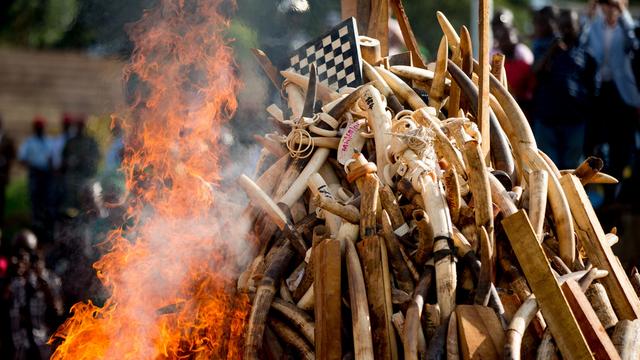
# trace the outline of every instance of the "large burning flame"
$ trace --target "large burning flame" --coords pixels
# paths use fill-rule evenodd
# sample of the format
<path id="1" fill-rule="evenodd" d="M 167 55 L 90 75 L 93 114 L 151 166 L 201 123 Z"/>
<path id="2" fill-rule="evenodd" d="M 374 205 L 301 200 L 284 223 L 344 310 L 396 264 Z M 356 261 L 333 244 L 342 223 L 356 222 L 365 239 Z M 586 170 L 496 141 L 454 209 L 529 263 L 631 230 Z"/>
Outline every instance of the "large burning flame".
<path id="1" fill-rule="evenodd" d="M 222 124 L 229 119 L 236 107 L 235 96 L 239 85 L 235 75 L 233 55 L 223 35 L 229 24 L 221 9 L 232 6 L 228 0 L 162 0 L 157 9 L 148 12 L 129 29 L 135 46 L 131 62 L 125 73 L 127 82 L 137 84 L 123 126 L 127 147 L 123 164 L 129 196 L 127 227 L 111 233 L 108 240 L 110 251 L 94 265 L 99 278 L 112 295 L 102 307 L 80 302 L 72 308 L 73 314 L 51 339 L 61 342 L 53 355 L 54 359 L 71 359 L 226 358 L 238 358 L 241 335 L 247 308 L 247 299 L 235 293 L 236 264 L 243 239 L 235 219 L 218 195 L 220 147 L 218 140 Z"/>

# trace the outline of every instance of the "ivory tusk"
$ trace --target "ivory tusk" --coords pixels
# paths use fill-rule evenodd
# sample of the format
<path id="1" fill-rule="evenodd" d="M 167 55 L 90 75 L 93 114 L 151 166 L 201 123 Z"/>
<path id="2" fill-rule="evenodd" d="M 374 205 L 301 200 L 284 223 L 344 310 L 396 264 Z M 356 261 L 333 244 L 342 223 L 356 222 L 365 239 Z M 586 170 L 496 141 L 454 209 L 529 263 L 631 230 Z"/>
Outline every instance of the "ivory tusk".
<path id="1" fill-rule="evenodd" d="M 366 296 L 366 290 L 361 265 L 354 244 L 349 241 L 345 241 L 345 253 L 349 292 L 349 296 L 351 304 L 353 337 L 354 347 L 355 359 L 360 360 L 373 359 L 374 355 L 368 304 Z"/>
<path id="2" fill-rule="evenodd" d="M 544 170 L 533 170 L 529 176 L 529 209 L 528 213 L 531 220 L 532 226 L 540 243 L 544 240 L 543 229 L 547 202 L 548 184 L 548 173 Z"/>
<path id="3" fill-rule="evenodd" d="M 538 305 L 535 296 L 532 295 L 524 301 L 513 317 L 505 334 L 504 357 L 505 359 L 520 360 L 522 340 L 526 330 L 538 311 Z"/>
<path id="4" fill-rule="evenodd" d="M 436 67 L 434 77 L 429 94 L 429 106 L 434 107 L 439 114 L 444 94 L 445 82 L 445 76 L 447 72 L 448 46 L 446 36 L 443 36 L 440 43 L 437 55 Z"/>
<path id="5" fill-rule="evenodd" d="M 412 109 L 416 110 L 427 106 L 427 104 L 417 95 L 413 89 L 403 81 L 390 71 L 380 67 L 376 67 L 375 69 L 384 79 L 390 87 L 399 98 L 407 103 Z"/>
<path id="6" fill-rule="evenodd" d="M 287 80 L 296 85 L 301 89 L 307 89 L 309 82 L 309 78 L 306 76 L 297 73 L 293 71 L 285 70 L 280 72 Z M 330 102 L 339 98 L 341 96 L 332 89 L 323 83 L 317 82 L 317 94 L 324 104 L 325 103 Z M 304 99 L 303 102 L 304 105 Z"/>
<path id="7" fill-rule="evenodd" d="M 391 140 L 391 119 L 388 117 L 380 97 L 380 93 L 372 86 L 366 86 L 367 88 L 363 95 L 364 101 L 368 104 L 367 113 L 368 114 L 367 121 L 374 134 L 376 151 L 376 165 L 378 169 L 378 178 L 382 180 L 384 177 L 383 172 L 385 167 L 388 163 L 386 152 Z"/>
<path id="8" fill-rule="evenodd" d="M 418 248 L 415 256 L 416 264 L 420 267 L 424 265 L 429 257 L 433 256 L 434 238 L 434 234 L 428 216 L 423 210 L 419 209 L 413 212 L 413 219 L 416 225 L 418 232 L 417 236 L 418 240 Z"/>
<path id="9" fill-rule="evenodd" d="M 314 332 L 315 328 L 314 323 L 310 316 L 299 308 L 288 302 L 275 298 L 271 305 L 271 308 L 285 317 L 292 326 L 296 329 L 309 341 L 311 345 L 314 345 Z"/>
<path id="10" fill-rule="evenodd" d="M 640 356 L 640 346 L 638 346 L 640 339 L 640 320 L 636 319 L 637 320 L 621 320 L 616 326 L 612 336 L 612 340 L 619 353 L 622 360 L 637 360 Z"/>
<path id="11" fill-rule="evenodd" d="M 363 66 L 363 72 L 366 77 L 372 84 L 382 95 L 386 97 L 387 103 L 388 105 L 396 114 L 403 110 L 404 110 L 397 97 L 381 75 L 376 71 L 372 65 L 363 60 L 362 64 Z"/>
<path id="12" fill-rule="evenodd" d="M 447 38 L 449 47 L 455 55 L 458 50 L 460 42 L 460 38 L 454 28 L 449 21 L 445 15 L 441 12 L 437 10 L 436 14 L 438 22 L 443 32 Z"/>
<path id="13" fill-rule="evenodd" d="M 270 318 L 269 324 L 275 333 L 284 341 L 290 345 L 297 350 L 299 354 L 301 359 L 308 360 L 315 360 L 315 356 L 314 352 L 311 348 L 301 336 L 290 328 L 283 322 L 275 318 Z"/>
<path id="14" fill-rule="evenodd" d="M 563 261 L 569 266 L 573 266 L 575 258 L 575 241 L 573 221 L 566 196 L 560 185 L 559 180 L 556 176 L 549 176 L 548 197 L 551 206 L 553 218 L 555 223 L 558 240 L 560 244 L 559 254 Z M 544 170 L 551 174 L 552 171 L 547 163 L 538 152 L 530 148 L 526 148 L 525 155 L 528 161 L 534 169 Z"/>
<path id="15" fill-rule="evenodd" d="M 434 71 L 427 69 L 423 69 L 405 65 L 396 65 L 388 67 L 390 71 L 400 77 L 401 77 L 425 83 L 431 83 L 434 81 L 435 73 Z"/>
<path id="16" fill-rule="evenodd" d="M 424 304 L 425 303 L 428 290 L 432 281 L 434 270 L 433 266 L 428 265 L 425 269 L 419 282 L 414 291 L 413 299 L 406 313 L 403 332 L 405 337 L 404 350 L 405 359 L 410 360 L 418 360 L 419 344 L 419 337 L 424 336 L 420 324 L 420 320 Z"/>
<path id="17" fill-rule="evenodd" d="M 460 358 L 459 349 L 458 332 L 457 317 L 454 310 L 451 315 L 449 320 L 447 333 L 446 354 L 446 360 L 459 360 Z"/>
<path id="18" fill-rule="evenodd" d="M 416 123 L 429 128 L 434 131 L 437 141 L 442 152 L 442 156 L 451 164 L 455 167 L 459 175 L 466 179 L 467 175 L 466 169 L 463 161 L 456 151 L 450 140 L 449 140 L 440 127 L 440 122 L 426 111 L 424 108 L 416 111 L 412 114 L 412 118 Z"/>

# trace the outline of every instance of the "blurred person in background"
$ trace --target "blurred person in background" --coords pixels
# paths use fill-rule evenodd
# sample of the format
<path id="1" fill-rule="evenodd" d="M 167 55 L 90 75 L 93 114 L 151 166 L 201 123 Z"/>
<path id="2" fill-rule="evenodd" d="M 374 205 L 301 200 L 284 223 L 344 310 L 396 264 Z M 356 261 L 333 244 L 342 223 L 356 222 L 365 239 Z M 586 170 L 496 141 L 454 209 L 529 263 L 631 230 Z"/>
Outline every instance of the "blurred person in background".
<path id="1" fill-rule="evenodd" d="M 51 138 L 52 158 L 52 170 L 53 172 L 51 201 L 54 212 L 54 216 L 57 218 L 61 210 L 62 201 L 64 197 L 65 189 L 64 178 L 62 172 L 62 160 L 64 148 L 68 140 L 73 136 L 74 129 L 72 115 L 68 113 L 63 113 L 61 120 L 61 133 L 56 136 Z"/>
<path id="2" fill-rule="evenodd" d="M 78 117 L 74 123 L 75 129 L 74 133 L 67 141 L 64 147 L 62 155 L 62 170 L 64 174 L 65 182 L 65 192 L 64 207 L 70 216 L 76 216 L 80 207 L 80 195 L 84 188 L 88 183 L 90 179 L 96 175 L 100 154 L 99 148 L 97 142 L 90 136 L 86 133 L 84 117 Z"/>
<path id="3" fill-rule="evenodd" d="M 23 230 L 14 238 L 13 253 L 9 278 L 2 291 L 3 311 L 2 317 L 8 317 L 9 321 L 3 324 L 3 332 L 8 333 L 8 342 L 3 350 L 3 354 L 9 359 L 48 359 L 50 355 L 50 347 L 47 342 L 52 333 L 60 323 L 64 312 L 61 294 L 61 279 L 46 268 L 38 249 L 38 242 L 34 233 L 28 230 Z"/>
<path id="4" fill-rule="evenodd" d="M 25 139 L 21 145 L 18 152 L 18 159 L 28 170 L 28 186 L 29 192 L 33 226 L 38 232 L 42 240 L 49 240 L 51 225 L 51 218 L 50 195 L 52 179 L 52 155 L 51 142 L 45 135 L 45 126 L 46 120 L 40 116 L 36 116 L 32 122 L 32 127 L 33 131 L 32 135 Z"/>
<path id="5" fill-rule="evenodd" d="M 633 154 L 636 149 L 635 134 L 637 130 L 638 112 L 640 108 L 640 94 L 632 67 L 632 56 L 639 46 L 634 31 L 634 22 L 626 7 L 626 2 L 619 0 L 599 0 L 592 2 L 591 16 L 585 25 L 582 41 L 587 55 L 587 66 L 595 76 L 592 84 L 594 116 L 588 120 L 585 150 L 588 154 L 595 154 L 605 159 L 604 171 L 622 181 L 617 187 L 610 186 L 605 188 L 605 204 L 610 204 L 617 200 L 624 178 L 624 169 L 631 164 Z"/>
<path id="6" fill-rule="evenodd" d="M 579 18 L 577 12 L 570 10 L 560 10 L 555 21 L 561 37 L 554 38 L 553 42 L 545 52 L 537 58 L 534 67 L 536 78 L 536 87 L 534 92 L 533 111 L 534 132 L 540 148 L 562 169 L 575 168 L 581 161 L 585 135 L 587 96 L 584 68 L 584 53 L 579 45 Z"/>
<path id="7" fill-rule="evenodd" d="M 528 112 L 529 107 L 532 96 L 532 87 L 533 83 L 532 66 L 534 59 L 533 55 L 530 49 L 520 41 L 517 30 L 513 23 L 513 13 L 507 9 L 500 9 L 495 12 L 491 24 L 494 40 L 494 53 L 501 53 L 505 55 L 505 68 L 509 89 L 525 112 Z"/>
<path id="8" fill-rule="evenodd" d="M 0 114 L 0 226 L 4 226 L 5 214 L 4 214 L 6 195 L 6 188 L 9 183 L 11 166 L 15 158 L 15 148 L 13 140 L 5 131 L 2 117 Z"/>
<path id="9" fill-rule="evenodd" d="M 557 21 L 559 14 L 559 10 L 554 6 L 546 6 L 533 12 L 533 25 L 532 50 L 534 57 L 534 67 L 541 60 L 542 60 L 551 47 L 555 45 L 561 36 L 559 32 Z"/>
<path id="10" fill-rule="evenodd" d="M 105 157 L 105 172 L 111 173 L 116 171 L 120 168 L 124 153 L 124 142 L 123 138 L 122 129 L 120 125 L 119 119 L 115 118 L 112 121 L 112 139 L 106 154 Z"/>

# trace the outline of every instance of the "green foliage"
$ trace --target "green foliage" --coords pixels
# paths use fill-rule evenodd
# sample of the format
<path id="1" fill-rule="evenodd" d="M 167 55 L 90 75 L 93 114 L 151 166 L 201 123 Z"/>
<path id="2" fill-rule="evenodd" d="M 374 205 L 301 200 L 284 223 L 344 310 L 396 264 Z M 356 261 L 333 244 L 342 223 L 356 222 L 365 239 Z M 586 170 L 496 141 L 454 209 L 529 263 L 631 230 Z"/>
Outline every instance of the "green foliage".
<path id="1" fill-rule="evenodd" d="M 133 22 L 141 17 L 143 9 L 153 7 L 157 0 L 7 0 L 0 2 L 0 43 L 36 48 L 90 48 L 95 52 L 107 54 L 126 54 L 132 49 L 126 33 L 126 24 Z M 237 0 L 237 7 L 229 34 L 240 43 L 263 48 L 279 61 L 278 54 L 287 55 L 292 46 L 320 34 L 338 20 L 340 15 L 340 1 L 308 0 L 309 10 L 301 13 L 278 10 L 278 5 L 285 0 Z M 434 53 L 442 34 L 438 25 L 435 14 L 437 10 L 443 11 L 456 28 L 470 23 L 470 0 L 403 0 L 417 39 L 427 55 Z M 524 35 L 530 32 L 530 14 L 528 10 L 529 0 L 494 0 L 495 7 L 507 7 L 514 11 L 517 25 Z"/>
<path id="2" fill-rule="evenodd" d="M 30 47 L 48 47 L 53 46 L 63 38 L 65 34 L 73 24 L 78 13 L 79 5 L 78 0 L 50 0 L 46 1 L 38 0 L 15 0 L 3 5 L 7 15 L 0 28 L 0 38 L 5 42 Z"/>

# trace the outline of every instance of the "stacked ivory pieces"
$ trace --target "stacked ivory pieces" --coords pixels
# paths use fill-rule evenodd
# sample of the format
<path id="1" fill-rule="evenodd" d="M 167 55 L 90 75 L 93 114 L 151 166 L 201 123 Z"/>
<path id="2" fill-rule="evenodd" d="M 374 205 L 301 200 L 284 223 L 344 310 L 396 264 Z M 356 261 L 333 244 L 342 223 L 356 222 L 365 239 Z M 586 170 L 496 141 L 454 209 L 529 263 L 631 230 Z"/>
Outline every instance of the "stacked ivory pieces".
<path id="1" fill-rule="evenodd" d="M 308 76 L 274 69 L 264 51 L 253 51 L 270 80 L 281 89 L 287 108 L 270 105 L 267 111 L 277 131 L 256 138 L 264 147 L 254 175 L 240 177 L 238 182 L 250 200 L 245 216 L 253 227 L 255 254 L 237 284 L 251 299 L 250 313 L 245 328 L 244 359 L 318 358 L 323 359 L 556 359 L 638 359 L 640 334 L 640 276 L 636 270 L 628 277 L 611 248 L 618 240 L 615 230 L 605 233 L 584 190 L 585 184 L 613 184 L 617 180 L 601 172 L 602 160 L 591 157 L 574 169 L 561 170 L 538 148 L 529 123 L 505 85 L 504 60 L 499 55 L 491 59 L 490 74 L 474 59 L 469 32 L 464 27 L 457 33 L 440 12 L 437 18 L 444 32 L 436 61 L 425 66 L 390 65 L 389 58 L 364 57 L 364 85 L 338 93 L 319 82 L 313 65 Z M 367 47 L 375 46 L 376 38 L 362 42 Z M 368 48 L 366 54 L 381 54 Z"/>

